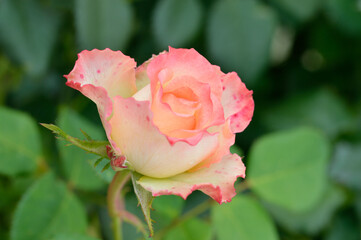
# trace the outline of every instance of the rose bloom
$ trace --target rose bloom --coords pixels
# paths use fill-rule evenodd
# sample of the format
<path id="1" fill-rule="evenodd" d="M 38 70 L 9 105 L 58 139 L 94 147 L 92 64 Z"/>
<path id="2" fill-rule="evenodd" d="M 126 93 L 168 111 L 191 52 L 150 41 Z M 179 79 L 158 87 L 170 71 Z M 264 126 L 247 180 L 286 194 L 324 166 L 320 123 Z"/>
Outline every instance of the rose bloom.
<path id="1" fill-rule="evenodd" d="M 186 198 L 193 190 L 200 190 L 220 203 L 230 201 L 235 194 L 234 183 L 238 177 L 245 177 L 245 167 L 238 155 L 230 153 L 230 147 L 235 143 L 235 133 L 242 132 L 250 122 L 254 111 L 254 103 L 252 95 L 235 72 L 224 74 L 219 67 L 211 64 L 194 49 L 179 49 L 169 48 L 169 52 L 163 52 L 137 67 L 135 61 L 121 52 L 108 49 L 102 50 L 83 51 L 79 54 L 74 69 L 67 76 L 67 85 L 79 91 L 96 103 L 106 134 L 115 154 L 125 160 L 123 165 L 143 176 L 137 182 L 154 196 L 172 194 Z"/>

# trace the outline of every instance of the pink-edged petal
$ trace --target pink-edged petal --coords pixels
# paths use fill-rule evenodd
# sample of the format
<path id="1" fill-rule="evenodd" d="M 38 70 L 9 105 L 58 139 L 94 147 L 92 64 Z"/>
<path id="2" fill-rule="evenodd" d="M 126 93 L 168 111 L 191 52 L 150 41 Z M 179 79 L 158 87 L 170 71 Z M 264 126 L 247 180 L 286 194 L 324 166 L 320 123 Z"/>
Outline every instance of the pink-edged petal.
<path id="1" fill-rule="evenodd" d="M 120 151 L 110 137 L 111 127 L 111 126 L 107 120 L 111 115 L 112 113 L 112 102 L 106 91 L 103 87 L 90 84 L 81 85 L 81 83 L 75 82 L 67 82 L 67 85 L 81 92 L 82 94 L 95 102 L 97 106 L 100 118 L 102 122 L 108 139 L 111 144 L 119 156 L 121 154 Z"/>
<path id="2" fill-rule="evenodd" d="M 92 100 L 92 101 L 96 103 L 101 118 L 106 118 L 111 115 L 112 107 L 111 100 L 107 93 L 106 89 L 100 86 L 95 86 L 91 84 L 86 84 L 82 85 L 81 83 L 77 82 L 68 81 L 66 84 L 70 87 L 71 87 L 79 91 L 85 96 Z"/>
<path id="3" fill-rule="evenodd" d="M 169 52 L 166 52 L 153 57 L 147 68 L 147 72 L 150 80 L 151 81 L 152 91 L 153 92 L 159 80 L 158 76 L 159 72 L 165 69 L 169 69 L 173 74 L 173 78 L 180 76 L 192 76 L 200 82 L 209 84 L 213 94 L 220 98 L 222 94 L 222 87 L 219 79 L 223 74 L 218 66 L 213 65 L 205 58 L 194 49 L 176 49 L 169 47 Z"/>
<path id="4" fill-rule="evenodd" d="M 235 142 L 235 134 L 231 132 L 229 121 L 225 123 L 225 124 L 221 126 L 213 127 L 215 132 L 220 132 L 218 136 L 219 140 L 218 141 L 218 145 L 214 153 L 212 153 L 210 157 L 201 162 L 191 169 L 188 171 L 192 172 L 200 170 L 198 169 L 206 168 L 212 165 L 213 164 L 221 161 L 223 156 L 230 154 L 230 148 Z M 210 131 L 210 130 L 212 129 L 207 130 Z"/>
<path id="5" fill-rule="evenodd" d="M 193 167 L 201 161 L 209 157 L 210 154 L 214 152 L 218 144 L 218 134 L 211 135 L 211 134 L 204 135 L 197 145 L 192 146 L 185 142 L 177 142 L 171 145 L 166 136 L 165 137 L 152 122 L 153 117 L 150 109 L 150 105 L 149 101 L 138 101 L 133 98 L 123 98 L 118 96 L 113 99 L 113 114 L 109 120 L 112 130 L 110 136 L 125 157 L 131 168 L 144 175 L 156 178 L 163 178 L 173 176 L 188 170 Z"/>
<path id="6" fill-rule="evenodd" d="M 222 79 L 223 86 L 222 103 L 224 110 L 224 115 L 226 119 L 230 119 L 231 129 L 233 133 L 241 132 L 248 126 L 252 118 L 254 110 L 254 103 L 252 95 L 253 92 L 247 89 L 245 85 L 234 71 L 225 75 Z"/>
<path id="7" fill-rule="evenodd" d="M 229 202 L 236 194 L 234 187 L 234 184 L 238 177 L 245 177 L 245 167 L 241 159 L 237 154 L 230 154 L 223 157 L 221 161 L 212 165 L 208 168 L 203 168 L 198 171 L 189 173 L 184 173 L 165 179 L 160 179 L 144 176 L 139 179 L 138 182 L 142 187 L 151 192 L 153 196 L 166 195 L 178 195 L 185 199 L 186 199 L 189 194 L 196 190 L 200 190 L 211 197 L 219 203 Z"/>
<path id="8" fill-rule="evenodd" d="M 119 95 L 123 97 L 130 97 L 136 92 L 135 71 L 136 64 L 134 60 L 119 51 L 113 51 L 109 49 L 101 50 L 95 49 L 91 51 L 85 50 L 80 53 L 73 69 L 66 77 L 68 86 L 73 86 L 78 83 L 81 86 L 88 84 L 94 85 L 96 87 L 103 87 L 106 91 L 109 97 L 113 97 Z"/>
<path id="9" fill-rule="evenodd" d="M 84 95 L 96 103 L 102 122 L 109 140 L 115 150 L 120 154 L 120 152 L 110 137 L 111 127 L 107 120 L 110 116 L 112 112 L 112 102 L 111 98 L 117 95 L 128 97 L 136 92 L 135 79 L 135 69 L 136 64 L 133 59 L 125 55 L 119 51 L 113 51 L 109 49 L 101 50 L 93 49 L 95 50 L 89 51 L 85 50 L 80 53 L 73 69 L 69 74 L 65 76 L 67 79 L 66 85 L 78 90 Z"/>

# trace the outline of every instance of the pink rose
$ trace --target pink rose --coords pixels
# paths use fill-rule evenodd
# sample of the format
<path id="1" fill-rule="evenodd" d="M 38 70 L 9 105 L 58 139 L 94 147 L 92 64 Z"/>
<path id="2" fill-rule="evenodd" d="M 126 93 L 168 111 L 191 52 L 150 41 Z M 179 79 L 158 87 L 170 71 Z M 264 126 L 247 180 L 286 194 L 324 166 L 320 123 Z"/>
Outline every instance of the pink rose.
<path id="1" fill-rule="evenodd" d="M 113 51 L 109 49 L 86 51 L 81 52 L 73 70 L 67 76 L 67 85 L 78 90 L 97 104 L 99 113 L 108 138 L 116 155 L 122 158 L 126 167 L 143 175 L 137 182 L 155 196 L 167 194 L 174 194 L 185 198 L 193 191 L 198 189 L 209 195 L 220 203 L 230 201 L 235 194 L 234 183 L 238 177 L 245 177 L 245 168 L 240 157 L 235 154 L 231 155 L 229 149 L 235 140 L 235 133 L 243 131 L 251 120 L 254 108 L 252 94 L 234 71 L 225 75 L 218 66 L 212 65 L 194 49 L 179 49 L 169 48 L 169 52 L 164 52 L 152 58 L 137 68 L 134 60 L 119 51 Z"/>

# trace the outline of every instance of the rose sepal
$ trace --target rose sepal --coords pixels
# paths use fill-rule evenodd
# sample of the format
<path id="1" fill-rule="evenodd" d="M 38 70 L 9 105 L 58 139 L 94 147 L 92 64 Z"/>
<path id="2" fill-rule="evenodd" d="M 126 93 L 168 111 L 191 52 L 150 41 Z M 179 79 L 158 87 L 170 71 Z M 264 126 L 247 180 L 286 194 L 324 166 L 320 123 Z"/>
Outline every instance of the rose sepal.
<path id="1" fill-rule="evenodd" d="M 138 181 L 142 176 L 142 175 L 136 172 L 132 171 L 131 174 L 132 184 L 133 182 L 134 193 L 136 194 L 139 204 L 140 205 L 150 232 L 149 237 L 153 236 L 154 233 L 152 224 L 152 220 L 150 215 L 150 211 L 153 199 L 152 193 L 145 189 L 139 184 L 138 185 Z"/>

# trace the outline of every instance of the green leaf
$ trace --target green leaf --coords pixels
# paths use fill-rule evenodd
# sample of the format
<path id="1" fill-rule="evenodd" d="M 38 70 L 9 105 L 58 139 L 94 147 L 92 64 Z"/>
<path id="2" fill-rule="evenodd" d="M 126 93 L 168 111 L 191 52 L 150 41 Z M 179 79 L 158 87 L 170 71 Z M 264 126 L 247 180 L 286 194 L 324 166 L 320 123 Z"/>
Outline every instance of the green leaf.
<path id="1" fill-rule="evenodd" d="M 90 50 L 96 48 L 100 49 L 109 48 L 114 50 L 123 49 L 130 38 L 133 29 L 133 12 L 129 1 L 123 0 L 76 0 L 75 5 L 75 23 L 77 36 L 81 47 L 82 48 Z"/>
<path id="2" fill-rule="evenodd" d="M 79 234 L 58 234 L 54 237 L 50 239 L 53 240 L 99 240 L 98 238 L 90 237 L 85 235 Z"/>
<path id="3" fill-rule="evenodd" d="M 42 177 L 31 187 L 27 191 L 22 198 L 15 212 L 11 232 L 11 240 L 27 240 L 31 239 L 44 240 L 48 239 L 60 232 L 67 233 L 85 233 L 87 222 L 84 208 L 75 196 L 69 191 L 63 183 L 55 179 L 55 177 L 51 172 Z"/>
<path id="4" fill-rule="evenodd" d="M 361 36 L 361 16 L 360 5 L 359 1 L 355 0 L 326 0 L 326 10 L 325 12 L 329 18 L 335 26 L 339 27 L 339 29 L 345 33 L 352 35 Z"/>
<path id="5" fill-rule="evenodd" d="M 326 89 L 322 89 L 303 95 L 294 97 L 282 102 L 279 105 L 269 109 L 263 116 L 263 120 L 265 124 L 269 129 L 274 130 L 288 129 L 293 127 L 306 125 L 316 127 L 324 131 L 328 136 L 333 137 L 343 131 L 348 130 L 352 119 L 351 115 L 342 99 L 331 91 Z"/>
<path id="6" fill-rule="evenodd" d="M 141 207 L 143 213 L 150 232 L 150 236 L 153 236 L 154 233 L 152 224 L 152 220 L 150 215 L 150 211 L 153 199 L 152 193 L 146 190 L 140 185 L 137 182 L 141 176 L 141 175 L 138 174 L 134 172 L 132 172 L 132 180 L 134 191 L 137 197 L 139 203 Z"/>
<path id="7" fill-rule="evenodd" d="M 263 199 L 269 202 L 285 208 L 291 211 L 300 212 L 308 210 L 314 206 L 320 199 L 324 193 L 327 180 L 327 164 L 330 154 L 331 149 L 330 144 L 326 138 L 318 131 L 312 128 L 302 127 L 286 131 L 273 133 L 258 139 L 251 149 L 249 158 L 247 179 L 250 187 L 254 191 Z"/>
<path id="8" fill-rule="evenodd" d="M 169 224 L 175 219 L 180 216 L 181 213 L 184 206 L 185 202 L 181 197 L 173 195 L 165 195 L 154 198 L 152 205 L 152 206 L 155 210 L 153 214 L 152 213 L 155 222 L 154 227 L 156 229 L 161 229 Z"/>
<path id="9" fill-rule="evenodd" d="M 57 143 L 59 149 L 61 162 L 62 162 L 65 174 L 69 182 L 77 188 L 88 190 L 95 190 L 105 186 L 105 182 L 111 179 L 114 174 L 114 171 L 110 170 L 101 173 L 102 167 L 104 167 L 108 161 L 104 161 L 96 167 L 97 171 L 93 168 L 95 162 L 99 157 L 96 155 L 88 153 L 81 149 L 75 146 L 68 146 L 67 142 L 60 139 Z M 83 136 L 81 129 L 89 133 L 90 136 L 94 139 L 105 139 L 104 132 L 100 127 L 95 125 L 83 118 L 75 112 L 65 107 L 60 110 L 57 123 L 64 131 L 77 138 L 82 138 Z"/>
<path id="10" fill-rule="evenodd" d="M 13 57 L 24 66 L 27 72 L 32 76 L 38 76 L 45 73 L 48 67 L 50 56 L 55 43 L 60 22 L 60 18 L 59 14 L 55 12 L 47 6 L 40 3 L 40 1 L 30 0 L 2 0 L 0 3 L 0 38 Z"/>
<path id="11" fill-rule="evenodd" d="M 212 237 L 212 229 L 210 225 L 210 224 L 196 218 L 194 218 L 186 221 L 180 224 L 176 227 L 171 229 L 165 237 L 164 239 L 167 240 L 210 240 Z"/>
<path id="12" fill-rule="evenodd" d="M 31 117 L 24 113 L 2 107 L 0 107 L 0 153 L 1 157 L 0 164 L 0 174 L 4 174 L 10 176 L 14 176 L 21 173 L 28 173 L 34 171 L 42 159 L 42 155 L 41 142 L 38 128 L 35 122 Z"/>
<path id="13" fill-rule="evenodd" d="M 210 12 L 210 16 L 207 33 L 208 47 L 212 57 L 227 71 L 238 71 L 242 79 L 247 83 L 251 83 L 260 76 L 267 66 L 269 62 L 270 47 L 276 24 L 276 16 L 271 10 L 257 1 L 251 0 L 220 0 L 215 3 Z"/>
<path id="14" fill-rule="evenodd" d="M 293 232 L 304 233 L 309 235 L 313 235 L 317 234 L 331 221 L 332 217 L 335 212 L 341 205 L 345 201 L 345 196 L 341 189 L 337 188 L 333 186 L 330 186 L 326 193 L 318 203 L 311 209 L 305 212 L 301 213 L 296 213 L 289 211 L 285 209 L 272 204 L 266 203 L 265 204 L 266 209 L 270 212 L 279 224 L 285 228 Z"/>
<path id="15" fill-rule="evenodd" d="M 270 217 L 260 204 L 250 197 L 246 196 L 237 196 L 229 203 L 223 204 L 219 206 L 218 205 L 213 207 L 211 212 L 212 222 L 212 228 L 214 228 L 219 240 L 237 240 L 241 239 L 244 240 L 272 240 L 279 239 L 275 226 Z"/>
<path id="16" fill-rule="evenodd" d="M 347 186 L 352 188 L 361 190 L 361 143 L 354 145 L 344 142 L 337 144 L 335 150 L 335 154 L 333 160 L 331 164 L 331 176 L 337 181 Z"/>
<path id="17" fill-rule="evenodd" d="M 320 9 L 322 2 L 322 0 L 303 0 L 301 6 L 299 1 L 297 0 L 272 0 L 273 3 L 288 13 L 298 21 L 300 22 L 308 20 L 315 15 L 316 11 Z"/>
<path id="18" fill-rule="evenodd" d="M 169 46 L 176 47 L 182 47 L 192 39 L 198 31 L 200 27 L 202 16 L 202 9 L 200 3 L 196 0 L 160 0 L 157 4 L 155 9 L 153 13 L 153 31 L 156 39 L 160 47 L 165 48 Z"/>

